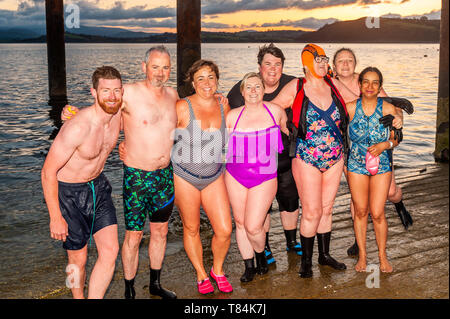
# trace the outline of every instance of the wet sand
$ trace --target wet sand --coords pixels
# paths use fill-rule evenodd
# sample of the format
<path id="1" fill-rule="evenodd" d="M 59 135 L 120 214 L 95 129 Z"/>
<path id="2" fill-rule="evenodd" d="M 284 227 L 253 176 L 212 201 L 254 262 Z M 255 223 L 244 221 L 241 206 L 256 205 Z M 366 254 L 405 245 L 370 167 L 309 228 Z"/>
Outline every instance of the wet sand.
<path id="1" fill-rule="evenodd" d="M 347 265 L 347 271 L 337 271 L 317 263 L 318 252 L 316 242 L 313 258 L 313 279 L 303 279 L 299 277 L 300 256 L 286 252 L 284 235 L 276 201 L 273 206 L 270 242 L 276 263 L 271 265 L 269 273 L 261 276 L 257 274 L 253 282 L 242 284 L 239 279 L 244 269 L 233 232 L 231 245 L 224 268 L 234 289 L 230 295 L 217 292 L 209 296 L 202 296 L 197 293 L 195 272 L 182 247 L 166 255 L 161 278 L 162 285 L 167 288 L 176 292 L 179 298 L 192 299 L 316 299 L 449 299 L 449 164 L 433 164 L 413 169 L 396 171 L 396 180 L 403 190 L 403 200 L 414 220 L 414 225 L 406 231 L 400 222 L 393 204 L 387 202 L 386 213 L 389 229 L 387 247 L 388 257 L 395 271 L 391 274 L 379 273 L 379 288 L 368 288 L 365 282 L 374 283 L 369 277 L 376 273 L 358 273 L 354 269 L 357 259 L 347 256 L 347 248 L 354 243 L 352 220 L 349 210 L 350 195 L 344 177 L 335 202 L 331 247 L 330 251 L 333 257 Z M 160 299 L 148 293 L 149 267 L 147 238 L 141 245 L 139 270 L 135 282 L 137 299 Z M 105 297 L 109 299 L 122 299 L 124 286 L 121 261 L 119 256 L 114 277 Z M 370 218 L 367 236 L 368 264 L 378 264 L 378 251 Z M 208 271 L 212 264 L 212 256 L 210 248 L 211 229 L 202 232 L 203 238 L 205 267 Z M 72 298 L 69 289 L 55 287 L 54 291 L 40 298 Z M 65 282 L 62 273 L 60 278 L 55 278 L 55 282 Z M 95 256 L 90 258 L 89 274 Z"/>

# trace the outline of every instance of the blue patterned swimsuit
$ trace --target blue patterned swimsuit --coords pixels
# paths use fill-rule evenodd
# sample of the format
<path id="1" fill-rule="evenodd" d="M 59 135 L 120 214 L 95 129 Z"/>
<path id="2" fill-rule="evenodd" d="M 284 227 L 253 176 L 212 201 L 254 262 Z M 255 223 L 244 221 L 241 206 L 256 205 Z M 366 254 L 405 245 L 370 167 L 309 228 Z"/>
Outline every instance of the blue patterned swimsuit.
<path id="1" fill-rule="evenodd" d="M 379 121 L 383 114 L 382 110 L 383 100 L 378 97 L 376 108 L 373 114 L 370 116 L 366 116 L 362 107 L 361 99 L 358 98 L 354 117 L 349 125 L 349 136 L 351 145 L 348 157 L 348 171 L 359 174 L 366 175 L 371 175 L 367 170 L 365 164 L 365 158 L 368 147 L 388 140 L 390 135 L 389 129 L 384 127 Z M 377 174 L 381 174 L 392 171 L 392 150 L 385 150 L 379 155 L 380 161 L 378 172 Z"/>
<path id="2" fill-rule="evenodd" d="M 307 124 L 307 133 L 304 141 L 298 137 L 297 142 L 296 157 L 324 172 L 330 168 L 343 157 L 343 146 L 339 138 L 336 138 L 331 127 L 324 121 L 324 116 L 329 115 L 338 128 L 340 123 L 340 114 L 334 101 L 326 111 L 321 110 L 310 101 L 308 107 L 306 118 Z"/>

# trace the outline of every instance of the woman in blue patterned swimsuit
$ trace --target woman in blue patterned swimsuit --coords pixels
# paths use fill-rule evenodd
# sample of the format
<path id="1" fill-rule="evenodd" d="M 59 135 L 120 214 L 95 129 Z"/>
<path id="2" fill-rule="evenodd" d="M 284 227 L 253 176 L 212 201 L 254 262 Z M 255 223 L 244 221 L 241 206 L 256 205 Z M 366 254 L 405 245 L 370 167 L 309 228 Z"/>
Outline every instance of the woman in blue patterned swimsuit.
<path id="1" fill-rule="evenodd" d="M 382 86 L 383 79 L 381 73 L 377 68 L 369 67 L 361 72 L 358 80 L 361 91 L 361 97 L 357 100 L 347 104 L 350 122 L 349 127 L 349 136 L 351 143 L 348 159 L 348 182 L 355 207 L 354 229 L 359 250 L 359 258 L 355 268 L 359 272 L 366 271 L 366 238 L 368 215 L 369 209 L 371 214 L 379 252 L 380 270 L 384 272 L 392 272 L 393 268 L 388 261 L 386 253 L 386 245 L 388 228 L 385 216 L 385 203 L 387 199 L 392 173 L 392 154 L 391 149 L 398 144 L 392 133 L 379 122 L 380 118 L 388 114 L 394 115 L 396 111 L 394 106 L 377 98 Z M 376 175 L 371 175 L 366 168 L 366 155 L 368 151 L 374 156 L 378 156 L 380 161 Z"/>

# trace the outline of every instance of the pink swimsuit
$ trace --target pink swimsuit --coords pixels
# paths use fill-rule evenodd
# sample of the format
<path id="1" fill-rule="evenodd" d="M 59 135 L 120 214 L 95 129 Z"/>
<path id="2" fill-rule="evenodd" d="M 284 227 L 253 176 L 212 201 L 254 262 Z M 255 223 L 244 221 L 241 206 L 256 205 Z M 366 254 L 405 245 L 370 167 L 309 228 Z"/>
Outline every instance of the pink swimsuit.
<path id="1" fill-rule="evenodd" d="M 237 125 L 245 107 L 241 111 L 235 124 L 234 128 L 229 137 L 229 143 L 228 147 L 226 169 L 239 183 L 247 188 L 251 188 L 260 184 L 266 181 L 277 177 L 277 165 L 278 153 L 282 152 L 284 148 L 283 146 L 280 127 L 276 123 L 274 117 L 265 105 L 264 106 L 274 122 L 273 126 L 262 130 L 249 132 L 243 132 L 235 131 Z"/>

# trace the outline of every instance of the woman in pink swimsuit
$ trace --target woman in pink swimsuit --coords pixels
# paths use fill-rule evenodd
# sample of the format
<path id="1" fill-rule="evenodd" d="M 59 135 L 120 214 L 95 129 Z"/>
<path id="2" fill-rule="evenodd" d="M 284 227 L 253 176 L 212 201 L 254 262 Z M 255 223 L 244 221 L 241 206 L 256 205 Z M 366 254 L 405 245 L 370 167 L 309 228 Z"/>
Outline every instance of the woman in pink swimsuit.
<path id="1" fill-rule="evenodd" d="M 225 181 L 231 205 L 236 226 L 236 238 L 239 250 L 245 262 L 245 271 L 241 279 L 242 283 L 251 281 L 256 273 L 265 274 L 268 270 L 267 261 L 264 254 L 265 240 L 265 232 L 263 226 L 267 212 L 275 197 L 277 189 L 277 156 L 283 149 L 281 130 L 287 134 L 285 111 L 275 104 L 268 102 L 263 103 L 264 85 L 259 74 L 255 73 L 248 73 L 242 81 L 241 90 L 246 105 L 230 110 L 226 118 L 226 125 L 230 132 L 228 148 Z M 254 263 L 254 257 L 256 257 L 256 269 Z"/>

